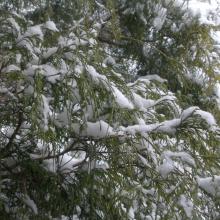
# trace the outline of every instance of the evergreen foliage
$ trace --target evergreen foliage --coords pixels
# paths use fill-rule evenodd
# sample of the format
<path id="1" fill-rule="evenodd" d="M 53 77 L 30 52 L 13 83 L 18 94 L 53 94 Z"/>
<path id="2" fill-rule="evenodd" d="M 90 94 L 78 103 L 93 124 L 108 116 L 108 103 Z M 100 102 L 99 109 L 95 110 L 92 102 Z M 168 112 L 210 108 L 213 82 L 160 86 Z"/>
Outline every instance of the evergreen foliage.
<path id="1" fill-rule="evenodd" d="M 204 23 L 179 1 L 147 0 L 128 0 L 88 1 L 84 0 L 36 1 L 8 1 L 0 0 L 0 7 L 0 180 L 0 209 L 1 219 L 37 219 L 41 220 L 88 219 L 153 219 L 218 219 L 220 215 L 220 169 L 219 146 L 220 142 L 218 93 L 219 65 L 219 53 L 217 44 L 212 34 L 219 29 L 217 25 Z"/>

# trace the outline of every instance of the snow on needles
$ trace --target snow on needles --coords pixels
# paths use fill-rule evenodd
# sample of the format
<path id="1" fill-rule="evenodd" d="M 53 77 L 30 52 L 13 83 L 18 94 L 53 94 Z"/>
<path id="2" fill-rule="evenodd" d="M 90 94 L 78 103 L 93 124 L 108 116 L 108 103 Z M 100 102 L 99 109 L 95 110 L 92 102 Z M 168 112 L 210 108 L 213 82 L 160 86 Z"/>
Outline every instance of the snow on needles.
<path id="1" fill-rule="evenodd" d="M 220 176 L 212 176 L 214 177 L 209 177 L 203 178 L 197 177 L 197 182 L 200 188 L 201 188 L 209 194 L 215 197 L 220 197 Z"/>
<path id="2" fill-rule="evenodd" d="M 113 86 L 112 85 L 113 94 L 118 105 L 123 108 L 133 109 L 134 107 L 133 105 L 123 93 L 122 95 L 122 93 L 117 87 Z"/>
<path id="3" fill-rule="evenodd" d="M 89 64 L 86 68 L 87 72 L 95 83 L 99 83 L 101 82 L 105 85 L 106 89 L 112 92 L 116 102 L 121 108 L 133 109 L 134 107 L 133 105 L 123 93 L 112 83 L 108 82 L 107 77 L 98 73 L 94 67 L 90 65 Z"/>
<path id="4" fill-rule="evenodd" d="M 27 195 L 21 196 L 21 197 L 24 203 L 30 208 L 31 208 L 31 209 L 36 216 L 38 213 L 38 209 L 35 202 L 26 194 Z"/>
<path id="5" fill-rule="evenodd" d="M 50 30 L 55 32 L 59 32 L 59 31 L 56 26 L 54 22 L 50 20 L 48 21 L 44 24 L 44 27 Z"/>
<path id="6" fill-rule="evenodd" d="M 112 135 L 114 135 L 113 129 L 109 124 L 102 120 L 101 120 L 94 123 L 90 122 L 88 122 L 83 126 L 78 125 L 80 124 L 73 124 L 73 126 L 74 132 L 81 136 L 88 136 L 96 138 L 103 138 Z"/>
<path id="7" fill-rule="evenodd" d="M 187 198 L 186 197 L 185 195 L 181 195 L 179 199 L 179 205 L 182 206 L 185 212 L 186 216 L 190 219 L 192 219 L 193 215 L 192 217 L 193 205 L 192 201 Z"/>
<path id="8" fill-rule="evenodd" d="M 179 167 L 181 165 L 175 165 L 175 163 L 173 159 L 178 159 L 184 163 L 185 163 L 193 167 L 195 166 L 195 162 L 191 155 L 185 152 L 178 152 L 164 151 L 161 157 L 163 161 L 163 163 L 158 167 L 158 171 L 161 175 L 162 177 L 166 178 L 170 173 L 174 171 L 174 169 Z"/>

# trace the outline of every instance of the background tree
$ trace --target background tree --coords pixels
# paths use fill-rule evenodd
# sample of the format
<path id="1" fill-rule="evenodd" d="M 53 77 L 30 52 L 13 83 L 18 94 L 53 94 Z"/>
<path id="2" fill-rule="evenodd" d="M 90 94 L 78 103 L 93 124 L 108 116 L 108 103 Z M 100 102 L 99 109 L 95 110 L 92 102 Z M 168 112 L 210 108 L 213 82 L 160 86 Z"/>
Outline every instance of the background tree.
<path id="1" fill-rule="evenodd" d="M 88 1 L 80 0 L 75 2 L 67 1 L 1 1 L 0 39 L 0 104 L 1 108 L 0 121 L 1 130 L 0 167 L 1 192 L 0 197 L 0 211 L 3 219 L 174 219 L 217 219 L 219 215 L 219 126 L 212 114 L 218 113 L 217 96 L 213 97 L 213 87 L 217 92 L 215 84 L 218 74 L 218 51 L 212 34 L 218 27 L 213 23 L 201 22 L 200 18 L 193 15 L 184 5 L 177 2 L 156 0 L 152 1 Z"/>

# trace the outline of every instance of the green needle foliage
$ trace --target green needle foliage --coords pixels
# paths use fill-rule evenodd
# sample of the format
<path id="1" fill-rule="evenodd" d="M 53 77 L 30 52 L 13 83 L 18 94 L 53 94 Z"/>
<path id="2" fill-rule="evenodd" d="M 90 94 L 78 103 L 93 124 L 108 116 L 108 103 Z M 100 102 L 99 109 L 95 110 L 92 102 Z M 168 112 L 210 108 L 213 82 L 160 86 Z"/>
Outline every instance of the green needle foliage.
<path id="1" fill-rule="evenodd" d="M 93 220 L 104 219 L 108 220 L 119 219 L 218 219 L 220 215 L 220 170 L 219 143 L 220 139 L 218 82 L 219 76 L 219 53 L 217 43 L 212 36 L 219 28 L 213 23 L 204 23 L 186 7 L 187 2 L 155 0 L 121 0 L 95 1 L 77 0 L 8 1 L 0 0 L 0 209 L 1 219 L 28 219 L 45 220 L 88 219 Z M 212 17 L 213 21 L 215 17 L 214 11 Z"/>

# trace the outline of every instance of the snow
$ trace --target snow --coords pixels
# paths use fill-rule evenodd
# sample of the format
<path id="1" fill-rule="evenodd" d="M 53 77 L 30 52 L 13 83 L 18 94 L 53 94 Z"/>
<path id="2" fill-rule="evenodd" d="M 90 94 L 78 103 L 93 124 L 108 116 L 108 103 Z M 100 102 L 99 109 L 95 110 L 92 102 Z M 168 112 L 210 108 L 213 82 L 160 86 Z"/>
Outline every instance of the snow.
<path id="1" fill-rule="evenodd" d="M 35 54 L 36 52 L 34 47 L 32 43 L 29 39 L 25 38 L 23 39 L 22 37 L 20 40 L 20 38 L 15 42 L 17 42 L 17 46 L 25 48 L 29 51 L 32 57 L 32 61 L 31 59 L 30 63 L 35 65 L 39 63 L 39 59 L 38 54 Z"/>
<path id="2" fill-rule="evenodd" d="M 179 199 L 179 205 L 184 209 L 186 216 L 190 219 L 194 218 L 193 217 L 192 215 L 193 209 L 193 204 L 191 200 L 187 199 L 185 195 L 181 195 Z"/>
<path id="3" fill-rule="evenodd" d="M 149 166 L 149 164 L 147 160 L 148 159 L 146 159 L 141 155 L 139 154 L 138 156 L 143 164 L 146 166 Z"/>
<path id="4" fill-rule="evenodd" d="M 132 125 L 125 128 L 126 127 L 121 127 L 121 130 L 125 132 L 126 133 L 133 134 L 133 135 L 137 133 L 143 133 L 160 132 L 162 133 L 174 135 L 176 133 L 176 129 L 180 126 L 181 122 L 181 120 L 179 119 L 171 119 L 173 120 L 168 120 L 161 123 L 157 123 L 144 125 Z"/>
<path id="5" fill-rule="evenodd" d="M 51 112 L 49 105 L 49 99 L 43 95 L 41 95 L 42 97 L 42 110 L 43 116 L 44 126 L 44 130 L 47 131 L 48 129 L 48 118 Z"/>
<path id="6" fill-rule="evenodd" d="M 44 35 L 43 34 L 41 27 L 41 25 L 36 25 L 34 26 L 28 27 L 27 31 L 23 34 L 25 35 L 19 37 L 19 39 L 23 38 L 36 36 L 40 38 L 42 40 Z"/>
<path id="7" fill-rule="evenodd" d="M 215 176 L 211 177 L 207 177 L 203 178 L 197 177 L 197 182 L 200 188 L 201 188 L 209 194 L 215 197 L 219 197 L 220 195 L 220 176 Z"/>
<path id="8" fill-rule="evenodd" d="M 74 70 L 77 75 L 81 75 L 79 74 L 83 73 L 84 68 L 83 67 L 83 66 L 78 64 L 78 65 L 75 66 Z"/>
<path id="9" fill-rule="evenodd" d="M 128 212 L 129 219 L 131 219 L 131 220 L 135 219 L 135 212 L 133 211 L 135 211 L 131 206 Z"/>
<path id="10" fill-rule="evenodd" d="M 61 48 L 68 47 L 70 49 L 76 49 L 75 42 L 73 39 L 60 36 L 58 40 L 58 44 Z"/>
<path id="11" fill-rule="evenodd" d="M 58 128 L 63 134 L 61 142 L 57 139 L 52 143 L 47 143 L 48 138 L 41 140 L 43 146 L 36 146 L 36 151 L 29 155 L 36 160 L 41 157 L 49 155 L 53 156 L 51 145 L 61 146 L 60 152 L 67 149 L 69 145 L 65 142 L 68 136 L 80 138 L 84 140 L 90 140 L 84 144 L 77 145 L 83 148 L 87 145 L 94 144 L 100 139 L 113 136 L 118 136 L 121 142 L 117 142 L 120 148 L 126 138 L 134 138 L 134 146 L 129 146 L 125 149 L 125 153 L 129 153 L 130 149 L 133 147 L 139 151 L 143 150 L 147 156 L 139 154 L 137 160 L 145 166 L 156 169 L 164 179 L 181 165 L 181 169 L 191 170 L 196 165 L 194 159 L 187 150 L 187 153 L 182 149 L 188 149 L 188 140 L 182 142 L 171 143 L 170 135 L 177 135 L 173 139 L 181 137 L 176 132 L 182 122 L 190 118 L 190 123 L 194 116 L 199 116 L 211 126 L 216 125 L 215 119 L 210 113 L 200 110 L 197 106 L 193 106 L 177 113 L 170 112 L 169 119 L 161 122 L 166 116 L 166 110 L 160 114 L 157 111 L 156 105 L 164 105 L 169 104 L 169 110 L 171 103 L 176 103 L 175 97 L 171 93 L 167 92 L 165 86 L 162 88 L 157 84 L 167 82 L 158 75 L 153 74 L 138 78 L 137 82 L 128 84 L 130 91 L 126 90 L 111 81 L 111 76 L 117 77 L 123 80 L 123 67 L 118 66 L 113 57 L 109 56 L 111 51 L 106 51 L 102 47 L 103 64 L 97 63 L 93 66 L 93 54 L 89 47 L 89 55 L 80 49 L 87 45 L 96 43 L 92 37 L 86 37 L 86 30 L 81 33 L 80 26 L 83 22 L 77 28 L 77 34 L 85 36 L 84 40 L 73 34 L 67 37 L 59 37 L 59 46 L 48 45 L 48 49 L 38 38 L 28 39 L 29 37 L 36 36 L 43 41 L 43 35 L 47 29 L 55 32 L 59 31 L 53 21 L 48 21 L 44 24 L 29 27 L 23 36 L 19 36 L 17 40 L 18 46 L 26 47 L 29 53 L 27 59 L 33 57 L 33 61 L 30 61 L 23 72 L 28 76 L 28 81 L 24 81 L 25 91 L 24 95 L 34 93 L 34 77 L 36 73 L 42 75 L 46 82 L 42 91 L 41 97 L 40 114 L 43 130 L 47 131 L 50 127 L 50 131 L 56 133 L 53 124 L 61 126 Z M 119 114 L 123 114 L 125 109 L 132 109 L 136 108 L 132 116 L 133 120 L 124 121 L 123 118 L 116 121 L 105 112 L 102 115 L 102 107 L 108 107 L 109 103 L 100 99 L 100 107 L 94 115 L 94 110 L 97 106 L 87 96 L 85 103 L 82 96 L 85 93 L 77 86 L 78 78 L 85 74 L 89 79 L 88 83 L 95 84 L 97 93 L 104 87 L 109 93 L 110 102 L 116 102 Z M 60 172 L 66 174 L 70 172 L 74 173 L 75 169 L 83 169 L 87 170 L 95 168 L 107 170 L 109 165 L 104 161 L 98 161 L 91 159 L 84 160 L 86 155 L 78 157 L 71 148 L 71 153 L 65 154 L 55 159 L 48 159 L 43 162 L 49 171 L 56 172 Z M 197 181 L 199 186 L 212 195 L 220 195 L 220 177 L 210 178 L 198 178 Z M 155 29 L 159 31 L 162 27 L 166 18 L 167 13 L 165 8 L 158 4 L 155 10 L 157 16 L 153 21 Z M 67 88 L 62 87 L 64 93 L 58 98 L 58 102 L 50 102 L 59 80 L 61 81 L 68 71 Z M 181 195 L 179 199 L 179 204 L 185 212 L 187 217 L 191 218 L 193 210 L 193 205 L 186 195 Z M 22 55 L 16 56 L 16 62 L 18 66 L 11 65 L 2 70 L 3 72 L 20 71 L 19 63 L 27 58 L 22 49 Z M 59 56 L 67 58 L 67 62 L 59 58 L 59 63 L 54 59 L 55 64 L 49 63 L 47 59 L 58 52 Z M 26 202 L 36 214 L 37 208 L 33 200 L 27 196 Z M 127 206 L 126 211 L 131 219 L 135 218 L 135 208 Z M 151 48 L 149 43 L 143 46 L 143 52 L 147 57 Z M 144 8 L 144 4 L 136 4 L 136 10 L 143 12 Z M 111 70 L 111 66 L 119 69 L 120 75 Z M 16 30 L 21 30 L 16 25 L 15 20 L 10 20 Z M 139 140 L 132 136 L 138 133 L 142 134 Z M 216 88 L 216 96 L 220 98 L 220 89 Z M 102 68 L 97 65 L 109 66 L 102 73 Z M 152 132 L 166 134 L 164 135 L 148 135 Z M 52 112 L 54 117 L 54 121 L 59 123 L 49 123 L 52 118 Z M 131 67 L 134 62 L 126 61 Z M 180 183 L 182 176 L 180 175 L 177 178 Z M 139 69 L 138 65 L 134 65 L 134 69 Z M 5 88 L 0 89 L 0 91 L 7 92 Z M 184 129 L 189 124 L 184 123 Z M 128 127 L 120 126 L 121 120 L 123 125 Z M 106 158 L 104 154 L 99 157 Z M 168 148 L 174 150 L 169 152 Z M 148 176 L 150 171 L 146 170 Z M 62 47 L 67 47 L 63 50 L 62 51 Z M 29 81 L 32 85 L 28 85 Z M 89 89 L 93 89 L 92 85 Z M 92 90 L 90 94 L 94 94 Z"/>
<path id="12" fill-rule="evenodd" d="M 155 101 L 155 105 L 165 101 L 167 102 L 171 102 L 175 101 L 176 97 L 172 95 L 164 95 L 166 96 L 162 96 L 162 97 Z"/>
<path id="13" fill-rule="evenodd" d="M 28 195 L 24 195 L 23 197 L 22 195 L 22 199 L 25 204 L 29 207 L 30 207 L 34 214 L 37 215 L 38 213 L 38 209 L 35 203 Z"/>
<path id="14" fill-rule="evenodd" d="M 81 136 L 87 136 L 97 138 L 103 138 L 108 136 L 113 135 L 115 134 L 112 127 L 109 124 L 102 120 L 95 122 L 87 122 L 83 128 L 82 127 L 81 129 L 79 124 L 73 124 L 72 126 L 75 132 Z"/>
<path id="15" fill-rule="evenodd" d="M 173 172 L 176 167 L 174 163 L 173 159 L 178 158 L 183 162 L 187 163 L 189 165 L 194 167 L 195 166 L 195 162 L 194 160 L 188 153 L 184 152 L 178 152 L 164 151 L 161 156 L 163 163 L 159 166 L 158 167 L 158 171 L 161 175 L 164 179 L 165 178 L 172 172 Z M 179 165 L 178 167 L 180 168 Z"/>
<path id="16" fill-rule="evenodd" d="M 142 50 L 143 54 L 146 58 L 149 56 L 152 49 L 152 47 L 150 43 L 144 43 L 143 46 Z"/>
<path id="17" fill-rule="evenodd" d="M 216 121 L 213 115 L 210 113 L 199 109 L 199 107 L 195 106 L 191 106 L 193 107 L 190 107 L 182 112 L 181 116 L 181 120 L 183 121 L 187 119 L 187 118 L 192 116 L 195 115 L 199 115 L 202 119 L 206 121 L 208 125 L 213 126 L 217 125 L 216 124 Z"/>
<path id="18" fill-rule="evenodd" d="M 41 74 L 47 78 L 47 82 L 48 81 L 53 84 L 55 83 L 60 79 L 62 70 L 57 70 L 54 66 L 50 64 L 38 65 L 33 65 L 29 63 L 27 66 L 27 68 L 23 71 L 25 75 L 31 76 L 31 77 L 35 75 L 37 70 L 38 74 Z"/>
<path id="19" fill-rule="evenodd" d="M 17 55 L 16 53 L 16 63 L 19 64 L 21 63 L 21 60 L 22 56 L 19 52 Z"/>
<path id="20" fill-rule="evenodd" d="M 158 75 L 154 74 L 150 75 L 148 75 L 140 77 L 139 76 L 140 81 L 142 79 L 147 79 L 151 81 L 157 81 L 161 83 L 163 83 L 167 81 L 167 80 L 162 78 Z"/>
<path id="21" fill-rule="evenodd" d="M 28 76 L 32 76 L 31 77 L 35 75 L 35 71 L 38 69 L 40 69 L 40 66 L 36 65 L 32 65 L 29 63 L 28 65 L 27 63 L 27 67 L 23 72 L 24 74 Z"/>
<path id="22" fill-rule="evenodd" d="M 110 66 L 114 66 L 116 63 L 115 59 L 113 57 L 109 56 L 108 57 L 104 59 L 103 63 Z"/>
<path id="23" fill-rule="evenodd" d="M 133 105 L 123 93 L 116 87 L 112 85 L 113 86 L 111 86 L 114 97 L 117 104 L 122 108 L 133 109 L 134 107 Z"/>
<path id="24" fill-rule="evenodd" d="M 160 124 L 155 123 L 157 124 L 141 125 L 133 125 L 126 127 L 120 127 L 120 129 L 124 132 L 129 134 L 134 135 L 138 133 L 145 133 L 152 132 L 152 131 L 157 129 L 159 125 Z"/>
<path id="25" fill-rule="evenodd" d="M 219 98 L 220 100 L 220 83 L 216 83 L 214 88 L 214 92 L 218 99 Z"/>
<path id="26" fill-rule="evenodd" d="M 165 121 L 158 126 L 157 131 L 173 135 L 176 133 L 176 129 L 180 126 L 181 122 L 181 120 L 177 118 L 174 119 Z"/>
<path id="27" fill-rule="evenodd" d="M 214 87 L 213 91 L 216 97 L 215 99 L 216 99 L 218 106 L 219 110 L 220 108 L 220 83 L 216 83 Z"/>
<path id="28" fill-rule="evenodd" d="M 46 76 L 48 81 L 54 84 L 55 82 L 56 84 L 56 81 L 60 79 L 60 71 L 57 70 L 54 66 L 47 64 L 41 66 L 43 71 L 44 72 L 42 72 L 44 76 Z"/>
<path id="29" fill-rule="evenodd" d="M 195 162 L 193 158 L 188 153 L 184 152 L 178 152 L 164 151 L 163 153 L 163 157 L 168 158 L 166 157 L 171 158 L 176 157 L 181 158 L 179 159 L 183 162 L 185 162 L 190 165 L 194 167 L 195 166 Z"/>
<path id="30" fill-rule="evenodd" d="M 43 55 L 43 58 L 47 59 L 48 58 L 57 52 L 58 48 L 59 47 L 53 47 L 51 48 L 47 48 L 45 52 L 44 50 L 42 57 Z"/>
<path id="31" fill-rule="evenodd" d="M 143 98 L 139 95 L 135 93 L 133 93 L 133 102 L 135 106 L 141 110 L 145 110 L 145 109 L 150 107 L 154 105 L 155 103 L 155 101 L 154 100 L 146 99 Z"/>
<path id="32" fill-rule="evenodd" d="M 200 117 L 206 121 L 208 125 L 213 126 L 217 125 L 216 124 L 216 121 L 212 114 L 208 112 L 200 110 L 195 110 L 197 111 L 193 114 L 197 115 L 202 116 Z"/>
<path id="33" fill-rule="evenodd" d="M 183 121 L 192 116 L 193 116 L 193 113 L 199 109 L 197 106 L 193 106 L 191 107 L 190 107 L 184 110 L 181 115 L 181 120 Z"/>
<path id="34" fill-rule="evenodd" d="M 14 18 L 11 17 L 11 18 L 6 19 L 11 23 L 11 24 L 14 29 L 19 33 L 20 33 L 20 27 L 17 22 L 16 22 Z"/>
<path id="35" fill-rule="evenodd" d="M 4 73 L 8 73 L 16 71 L 20 71 L 21 70 L 20 67 L 17 66 L 12 64 L 13 65 L 6 66 L 8 67 L 3 68 L 1 72 Z"/>
<path id="36" fill-rule="evenodd" d="M 212 34 L 212 37 L 215 42 L 219 44 L 220 44 L 220 31 L 214 31 L 210 34 Z M 219 46 L 218 44 L 217 46 Z"/>
<path id="37" fill-rule="evenodd" d="M 175 167 L 173 162 L 169 157 L 164 159 L 163 158 L 163 163 L 159 166 L 158 167 L 158 171 L 163 178 L 166 178 L 170 173 L 174 171 Z"/>
<path id="38" fill-rule="evenodd" d="M 220 23 L 220 21 L 218 9 L 220 2 L 219 0 L 173 0 L 175 1 L 170 0 L 166 0 L 166 5 L 169 5 L 171 2 L 175 5 L 173 6 L 179 7 L 183 9 L 187 9 L 194 17 L 198 16 L 199 18 L 199 22 L 202 24 L 215 25 L 219 25 Z"/>
<path id="39" fill-rule="evenodd" d="M 44 25 L 44 27 L 50 30 L 55 32 L 59 32 L 59 31 L 56 26 L 54 22 L 52 21 L 47 21 Z"/>
<path id="40" fill-rule="evenodd" d="M 219 4 L 219 1 L 217 0 L 211 0 L 203 1 L 195 0 L 191 0 L 187 2 L 187 5 L 189 9 L 190 9 L 194 16 L 199 16 L 199 19 L 201 24 L 218 25 L 220 24 L 220 20 L 219 15 L 216 14 L 216 17 L 213 18 L 213 12 L 216 12 L 218 8 Z"/>
<path id="41" fill-rule="evenodd" d="M 59 158 L 59 170 L 63 173 L 67 173 L 73 171 L 74 167 L 82 163 L 85 159 L 85 155 L 86 156 L 84 153 L 84 157 L 78 158 L 74 158 L 74 157 L 67 154 L 65 154 Z"/>
<path id="42" fill-rule="evenodd" d="M 56 114 L 56 121 L 58 121 L 58 124 L 56 124 L 60 127 L 64 127 L 68 125 L 69 125 L 70 119 L 69 111 L 65 106 L 63 110 L 63 111 L 59 113 Z"/>
<path id="43" fill-rule="evenodd" d="M 160 4 L 156 4 L 155 9 L 155 13 L 158 15 L 154 18 L 153 22 L 153 26 L 154 24 L 155 29 L 159 31 L 162 27 L 166 19 L 167 13 L 167 9 L 162 7 Z"/>
<path id="44" fill-rule="evenodd" d="M 62 215 L 61 218 L 57 219 L 58 218 L 54 219 L 52 220 L 69 220 L 70 218 L 66 216 Z M 71 220 L 80 220 L 78 216 L 77 215 L 73 215 L 72 217 L 71 215 Z"/>
<path id="45" fill-rule="evenodd" d="M 86 67 L 87 72 L 91 77 L 94 82 L 99 83 L 101 81 L 107 81 L 107 80 L 106 76 L 99 74 L 93 66 L 89 65 Z"/>

